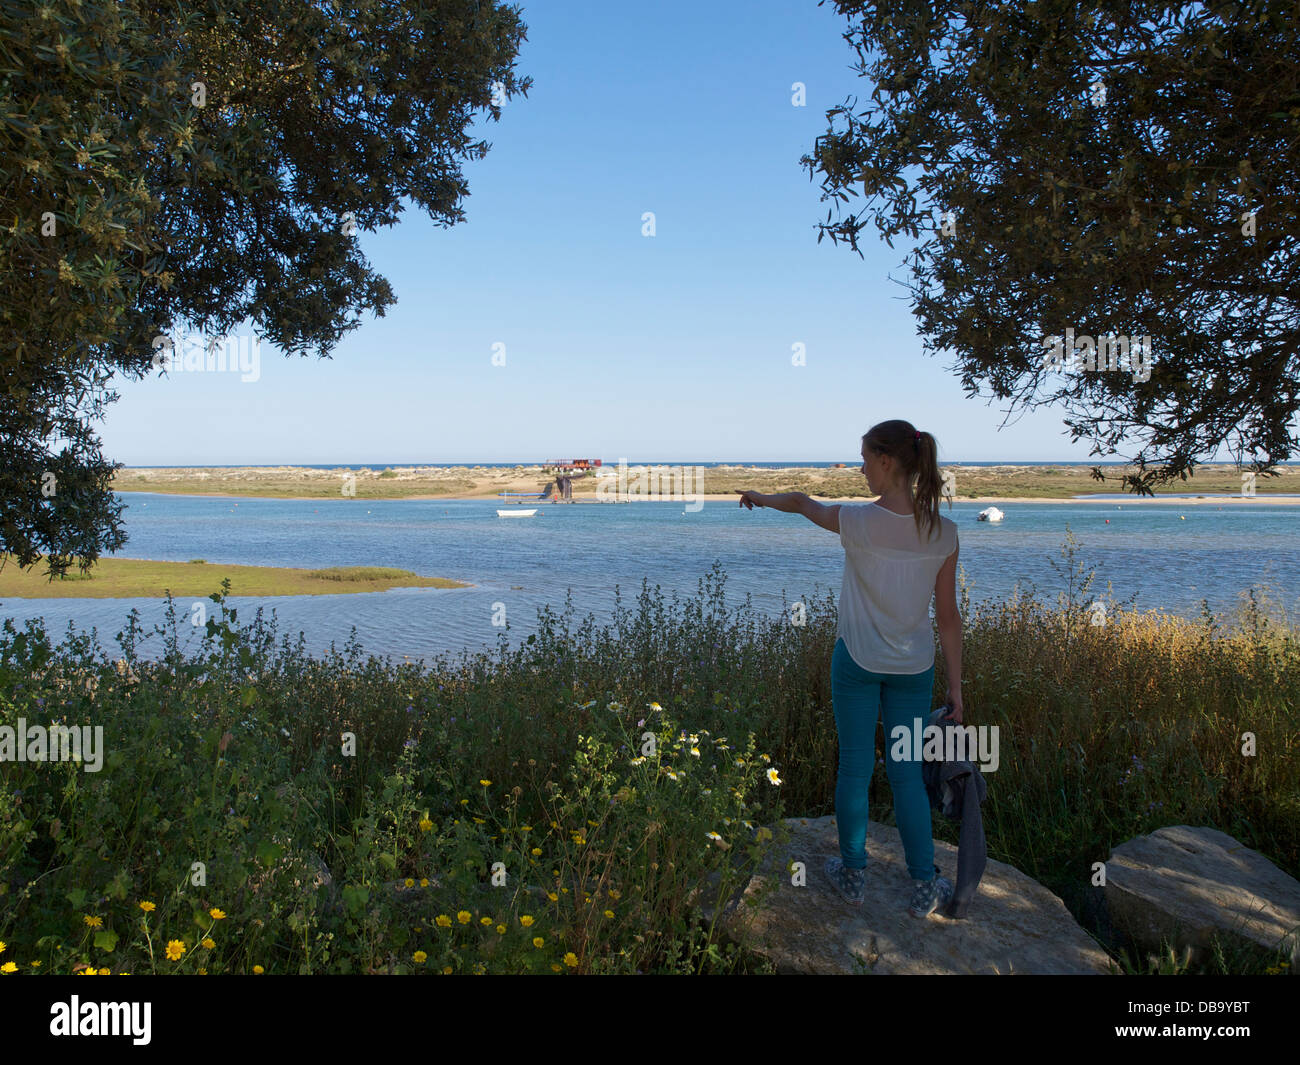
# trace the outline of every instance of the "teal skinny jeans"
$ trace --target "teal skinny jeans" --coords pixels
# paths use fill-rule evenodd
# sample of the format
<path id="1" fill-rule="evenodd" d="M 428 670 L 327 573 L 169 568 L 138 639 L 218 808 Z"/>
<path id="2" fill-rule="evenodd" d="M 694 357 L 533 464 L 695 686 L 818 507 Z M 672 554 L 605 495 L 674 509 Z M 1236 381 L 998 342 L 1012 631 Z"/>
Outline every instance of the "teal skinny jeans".
<path id="1" fill-rule="evenodd" d="M 892 732 L 899 725 L 922 731 L 930 711 L 935 666 L 916 674 L 885 674 L 864 670 L 854 661 L 841 637 L 836 643 L 831 660 L 832 699 L 839 740 L 839 755 L 835 805 L 841 858 L 846 868 L 861 869 L 866 865 L 865 842 L 868 818 L 868 792 L 875 761 L 875 738 L 877 723 L 882 710 L 885 730 L 886 770 L 892 792 L 897 823 L 911 879 L 929 881 L 935 874 L 930 803 L 923 784 L 921 761 L 894 759 Z"/>

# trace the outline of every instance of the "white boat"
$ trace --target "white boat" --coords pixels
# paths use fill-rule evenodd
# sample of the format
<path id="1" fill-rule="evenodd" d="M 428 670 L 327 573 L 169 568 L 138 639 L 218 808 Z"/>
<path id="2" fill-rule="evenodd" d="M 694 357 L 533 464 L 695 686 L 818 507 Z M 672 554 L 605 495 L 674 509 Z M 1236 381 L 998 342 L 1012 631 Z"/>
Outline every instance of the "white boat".
<path id="1" fill-rule="evenodd" d="M 989 507 L 978 514 L 978 521 L 998 522 L 1003 520 L 1005 516 L 1003 512 L 996 507 Z"/>
<path id="2" fill-rule="evenodd" d="M 512 510 L 498 509 L 497 513 L 499 517 L 530 517 L 536 515 L 537 508 L 524 510 Z"/>

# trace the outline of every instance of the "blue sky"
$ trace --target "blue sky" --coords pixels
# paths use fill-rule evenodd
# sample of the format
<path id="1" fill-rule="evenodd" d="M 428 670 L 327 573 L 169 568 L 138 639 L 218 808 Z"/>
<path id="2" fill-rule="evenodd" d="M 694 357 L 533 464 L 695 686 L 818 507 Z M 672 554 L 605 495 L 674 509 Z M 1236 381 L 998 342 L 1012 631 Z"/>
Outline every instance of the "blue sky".
<path id="1" fill-rule="evenodd" d="M 809 0 L 662 0 L 654 5 L 549 0 L 524 6 L 529 35 L 517 66 L 535 80 L 529 96 L 509 102 L 500 123 L 483 127 L 493 147 L 484 160 L 467 163 L 467 221 L 445 230 L 411 209 L 394 229 L 360 237 L 371 266 L 392 283 L 399 302 L 382 318 L 368 317 L 326 360 L 288 358 L 263 343 L 258 381 L 241 383 L 238 374 L 178 374 L 122 384 L 103 430 L 106 455 L 130 465 L 539 461 L 576 456 L 637 460 L 855 461 L 861 435 L 873 422 L 901 416 L 936 434 L 942 460 L 1088 460 L 1088 442 L 1071 443 L 1057 412 L 1037 411 L 1004 428 L 1001 407 L 965 397 L 945 358 L 924 356 L 902 285 L 904 248 L 871 239 L 864 259 L 815 235 L 828 207 L 798 161 L 825 128 L 825 110 L 872 87 L 853 73 L 841 17 Z M 806 83 L 807 107 L 791 106 L 792 83 Z M 642 215 L 654 211 L 657 235 L 642 236 Z M 806 366 L 792 366 L 792 344 L 805 345 Z M 504 344 L 505 366 L 491 364 L 495 344 Z"/>

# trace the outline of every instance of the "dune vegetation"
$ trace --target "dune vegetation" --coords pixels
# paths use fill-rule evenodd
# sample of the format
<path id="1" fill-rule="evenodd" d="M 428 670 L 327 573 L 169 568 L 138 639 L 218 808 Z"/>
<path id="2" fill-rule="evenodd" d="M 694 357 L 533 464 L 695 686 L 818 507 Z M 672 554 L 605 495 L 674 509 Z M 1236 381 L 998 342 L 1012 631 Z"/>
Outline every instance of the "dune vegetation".
<path id="1" fill-rule="evenodd" d="M 421 666 L 368 656 L 357 644 L 314 658 L 260 613 L 245 619 L 219 594 L 207 627 L 195 634 L 173 603 L 168 623 L 145 633 L 134 615 L 111 650 L 73 634 L 56 644 L 37 621 L 0 631 L 0 727 L 36 722 L 103 726 L 104 765 L 92 774 L 74 762 L 0 762 L 0 962 L 18 972 L 201 973 L 764 972 L 764 964 L 702 915 L 745 883 L 766 848 L 781 843 L 780 818 L 833 813 L 836 747 L 828 665 L 835 637 L 835 604 L 829 593 L 775 619 L 725 600 L 725 575 L 715 562 L 692 599 L 668 601 L 648 583 L 606 623 L 544 608 L 527 640 Z M 1253 591 L 1236 619 L 1138 614 L 1106 599 L 1105 624 L 1096 624 L 1094 578 L 1069 540 L 1061 552 L 1064 589 L 1054 603 L 1025 596 L 973 604 L 964 588 L 966 721 L 1000 726 L 1001 757 L 983 808 L 990 858 L 1012 863 L 1053 890 L 1126 972 L 1286 972 L 1284 960 L 1216 950 L 1207 961 L 1148 955 L 1111 936 L 1088 880 L 1118 843 L 1168 824 L 1215 825 L 1300 876 L 1300 647 L 1295 630 Z M 872 819 L 893 820 L 884 772 L 872 779 Z M 935 816 L 935 836 L 956 842 L 956 827 Z M 1255 734 L 1258 756 L 1242 756 L 1242 733 Z M 934 703 L 945 689 L 940 655 Z"/>
<path id="2" fill-rule="evenodd" d="M 115 491 L 273 498 L 310 498 L 346 502 L 407 498 L 490 498 L 501 492 L 538 493 L 556 488 L 552 477 L 542 466 L 442 467 L 418 466 L 362 470 L 295 467 L 165 468 L 119 469 L 112 484 Z M 1029 499 L 1071 499 L 1077 495 L 1120 492 L 1123 475 L 1137 472 L 1135 467 L 1106 467 L 1104 483 L 1093 478 L 1087 464 L 971 466 L 944 462 L 941 469 L 953 473 L 953 490 L 956 500 L 1024 498 Z M 767 492 L 802 491 L 821 499 L 870 498 L 858 461 L 849 455 L 842 469 L 828 466 L 775 468 L 736 466 L 705 467 L 694 489 L 707 496 L 732 496 L 737 489 Z M 1182 493 L 1226 494 L 1240 498 L 1243 488 L 1242 471 L 1228 463 L 1200 466 L 1187 481 L 1178 480 L 1156 489 L 1156 497 Z M 1300 467 L 1280 466 L 1273 477 L 1258 475 L 1248 488 L 1258 497 L 1300 493 Z M 595 501 L 599 482 L 595 474 L 573 480 L 573 499 Z M 627 476 L 634 479 L 637 464 L 631 465 Z"/>

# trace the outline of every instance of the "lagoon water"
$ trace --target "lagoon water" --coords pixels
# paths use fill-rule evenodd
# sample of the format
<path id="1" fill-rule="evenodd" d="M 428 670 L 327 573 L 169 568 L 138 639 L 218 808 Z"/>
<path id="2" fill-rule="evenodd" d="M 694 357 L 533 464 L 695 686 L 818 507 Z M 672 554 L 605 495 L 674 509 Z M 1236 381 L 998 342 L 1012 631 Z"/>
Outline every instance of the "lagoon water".
<path id="1" fill-rule="evenodd" d="M 496 500 L 258 500 L 134 493 L 125 495 L 128 542 L 120 557 L 304 567 L 383 565 L 469 582 L 467 589 L 402 589 L 370 594 L 253 599 L 231 598 L 243 621 L 258 605 L 275 610 L 281 632 L 302 633 L 315 653 L 346 642 L 353 626 L 365 651 L 414 659 L 494 647 L 504 632 L 512 645 L 534 630 L 540 605 L 560 612 L 570 588 L 578 620 L 589 612 L 608 620 L 619 585 L 625 607 L 631 607 L 644 579 L 670 597 L 692 598 L 715 559 L 726 571 L 727 604 L 738 607 L 749 593 L 755 609 L 774 616 L 798 598 L 839 592 L 844 556 L 838 537 L 797 516 L 708 500 L 694 513 L 681 502 L 639 501 L 628 504 L 539 504 L 535 518 L 498 519 Z M 1300 507 L 1262 503 L 1188 505 L 1102 501 L 1076 504 L 999 504 L 1007 519 L 998 525 L 976 521 L 985 503 L 958 503 L 942 511 L 958 523 L 962 563 L 973 603 L 1032 587 L 1050 601 L 1065 587 L 1055 570 L 1068 525 L 1080 543 L 1079 559 L 1097 571 L 1094 593 L 1104 593 L 1109 580 L 1116 601 L 1136 595 L 1134 606 L 1199 617 L 1203 598 L 1220 615 L 1235 609 L 1245 588 L 1262 587 L 1296 619 L 1300 616 Z M 0 604 L 0 617 L 44 617 L 51 634 L 95 628 L 106 651 L 118 651 L 113 638 L 135 607 L 147 627 L 163 619 L 160 600 L 6 600 Z M 503 603 L 510 631 L 492 625 Z M 188 614 L 189 596 L 177 606 Z M 157 649 L 156 637 L 142 652 Z"/>

